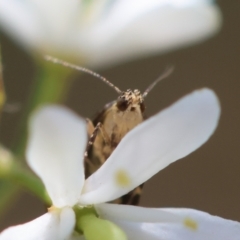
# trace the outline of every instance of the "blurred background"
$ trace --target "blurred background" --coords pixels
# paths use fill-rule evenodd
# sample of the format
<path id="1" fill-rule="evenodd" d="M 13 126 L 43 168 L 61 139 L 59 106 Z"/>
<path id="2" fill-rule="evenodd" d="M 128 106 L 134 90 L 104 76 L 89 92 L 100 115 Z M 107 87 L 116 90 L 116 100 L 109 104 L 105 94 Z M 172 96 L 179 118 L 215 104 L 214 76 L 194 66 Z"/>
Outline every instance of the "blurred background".
<path id="1" fill-rule="evenodd" d="M 204 43 L 162 55 L 126 63 L 100 72 L 104 76 L 111 81 L 121 89 L 137 88 L 143 91 L 162 73 L 167 66 L 174 65 L 175 69 L 172 75 L 155 87 L 146 99 L 147 115 L 150 116 L 160 111 L 191 91 L 204 87 L 212 88 L 217 94 L 221 100 L 222 113 L 219 125 L 215 133 L 205 145 L 187 157 L 171 165 L 157 174 L 145 184 L 144 190 L 140 205 L 150 207 L 185 207 L 198 209 L 226 218 L 240 221 L 240 1 L 225 1 L 218 1 L 223 14 L 223 25 L 220 33 Z M 1 41 L 3 58 L 5 86 L 9 103 L 16 103 L 23 106 L 26 101 L 35 70 L 31 58 L 1 32 Z M 79 74 L 76 78 L 66 105 L 84 117 L 93 117 L 108 102 L 113 100 L 117 97 L 115 91 L 93 77 L 85 74 Z M 21 196 L 15 199 L 15 204 L 0 223 L 0 231 L 8 226 L 29 221 L 45 212 L 45 207 L 32 195 L 22 192 Z M 14 113 L 3 113 L 0 129 L 1 142 L 7 147 L 12 146 L 21 114 L 21 110 Z"/>

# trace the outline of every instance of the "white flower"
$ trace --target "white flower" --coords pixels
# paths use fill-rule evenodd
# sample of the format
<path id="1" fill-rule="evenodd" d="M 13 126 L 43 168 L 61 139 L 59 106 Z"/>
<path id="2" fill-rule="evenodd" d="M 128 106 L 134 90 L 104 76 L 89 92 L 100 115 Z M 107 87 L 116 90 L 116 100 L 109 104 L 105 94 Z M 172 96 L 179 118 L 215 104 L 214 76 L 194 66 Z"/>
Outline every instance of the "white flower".
<path id="1" fill-rule="evenodd" d="M 66 59 L 74 59 L 82 61 L 86 61 L 90 64 L 99 66 L 111 64 L 131 58 L 150 54 L 154 54 L 200 41 L 211 36 L 217 32 L 221 24 L 221 14 L 219 8 L 210 0 L 96 0 L 26 0 L 22 1 L 16 0 L 0 0 L 0 26 L 18 42 L 35 53 L 47 54 Z"/>
<path id="2" fill-rule="evenodd" d="M 181 208 L 171 208 L 151 209 L 139 207 L 123 205 L 105 204 L 101 204 L 96 206 L 98 212 L 100 216 L 113 222 L 122 228 L 127 235 L 129 240 L 204 240 L 240 240 L 240 223 L 214 216 L 204 212 L 191 209 Z"/>
<path id="3" fill-rule="evenodd" d="M 55 106 L 44 107 L 35 113 L 30 122 L 30 136 L 27 151 L 27 160 L 29 165 L 42 180 L 54 205 L 46 214 L 28 223 L 7 229 L 0 234 L 0 240 L 9 240 L 13 239 L 24 240 L 58 240 L 69 239 L 73 231 L 76 222 L 76 218 L 73 206 L 78 205 L 84 206 L 93 204 L 100 217 L 111 221 L 118 225 L 127 235 L 128 239 L 161 239 L 170 240 L 187 239 L 196 240 L 209 239 L 214 240 L 239 239 L 240 233 L 240 224 L 235 222 L 211 216 L 199 211 L 187 209 L 149 209 L 138 207 L 109 204 L 104 204 L 104 202 L 110 201 L 121 196 L 147 180 L 156 173 L 171 163 L 186 156 L 206 142 L 216 128 L 220 113 L 220 107 L 216 95 L 210 89 L 204 89 L 194 92 L 184 97 L 174 104 L 141 124 L 127 134 L 103 166 L 85 181 L 84 178 L 83 157 L 87 141 L 86 122 L 67 109 Z M 83 237 L 77 237 L 76 239 L 83 239 Z"/>

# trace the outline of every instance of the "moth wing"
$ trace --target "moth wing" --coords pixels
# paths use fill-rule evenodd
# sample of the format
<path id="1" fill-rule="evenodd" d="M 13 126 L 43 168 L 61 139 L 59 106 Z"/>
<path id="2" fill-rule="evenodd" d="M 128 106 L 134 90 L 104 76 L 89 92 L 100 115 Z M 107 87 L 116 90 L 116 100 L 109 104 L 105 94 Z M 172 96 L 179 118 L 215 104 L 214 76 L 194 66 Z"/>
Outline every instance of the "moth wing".
<path id="1" fill-rule="evenodd" d="M 112 101 L 112 102 L 107 103 L 101 111 L 97 113 L 95 117 L 94 116 L 92 123 L 93 121 L 94 126 L 95 126 L 100 122 L 102 123 L 108 111 L 113 105 L 116 101 Z"/>

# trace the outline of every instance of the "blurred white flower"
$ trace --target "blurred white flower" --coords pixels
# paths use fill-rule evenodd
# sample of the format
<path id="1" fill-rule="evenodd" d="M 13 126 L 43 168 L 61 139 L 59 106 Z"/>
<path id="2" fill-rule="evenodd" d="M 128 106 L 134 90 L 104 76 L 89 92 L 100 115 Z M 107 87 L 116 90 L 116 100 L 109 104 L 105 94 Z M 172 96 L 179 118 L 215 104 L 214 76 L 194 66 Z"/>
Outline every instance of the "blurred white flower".
<path id="1" fill-rule="evenodd" d="M 109 204 L 103 204 L 117 198 L 128 192 L 147 180 L 156 173 L 171 163 L 189 154 L 207 141 L 214 131 L 218 123 L 220 112 L 219 102 L 214 92 L 208 89 L 203 89 L 194 92 L 184 97 L 171 106 L 139 125 L 127 134 L 103 166 L 85 181 L 84 176 L 83 157 L 87 141 L 86 122 L 67 109 L 56 106 L 48 106 L 37 111 L 32 117 L 30 123 L 30 134 L 27 152 L 27 160 L 29 165 L 42 180 L 52 201 L 53 205 L 46 214 L 28 223 L 7 229 L 0 234 L 0 240 L 9 240 L 13 239 L 24 240 L 58 240 L 69 239 L 74 229 L 76 218 L 73 206 L 83 206 L 93 205 L 101 218 L 109 220 L 121 228 L 130 240 L 149 239 L 177 240 L 182 239 L 200 240 L 204 239 L 219 240 L 226 240 L 229 235 L 231 240 L 239 239 L 240 229 L 239 223 L 211 216 L 206 213 L 189 209 L 151 209 L 129 206 Z M 82 235 L 73 239 L 84 239 Z"/>
<path id="2" fill-rule="evenodd" d="M 18 42 L 34 53 L 46 54 L 61 58 L 87 62 L 91 65 L 100 66 L 109 65 L 128 59 L 145 55 L 154 54 L 167 51 L 171 49 L 198 42 L 211 36 L 217 32 L 221 24 L 221 14 L 219 9 L 212 0 L 101 0 L 26 0 L 22 1 L 16 0 L 0 0 L 0 26 Z"/>

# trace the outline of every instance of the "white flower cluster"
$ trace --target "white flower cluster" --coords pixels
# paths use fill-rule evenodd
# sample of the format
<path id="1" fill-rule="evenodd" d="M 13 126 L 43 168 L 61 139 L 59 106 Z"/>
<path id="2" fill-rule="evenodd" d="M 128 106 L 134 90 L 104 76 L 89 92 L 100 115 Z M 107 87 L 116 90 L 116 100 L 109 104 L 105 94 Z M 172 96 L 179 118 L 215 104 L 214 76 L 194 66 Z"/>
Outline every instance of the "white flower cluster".
<path id="1" fill-rule="evenodd" d="M 0 240 L 9 240 L 13 239 L 24 240 L 46 240 L 85 239 L 84 236 L 73 236 L 76 219 L 74 205 L 85 207 L 93 204 L 100 218 L 109 220 L 121 228 L 126 235 L 127 239 L 136 240 L 156 239 L 173 240 L 185 239 L 200 240 L 206 239 L 217 240 L 227 240 L 230 236 L 231 240 L 238 240 L 240 235 L 240 223 L 213 216 L 197 210 L 176 208 L 153 209 L 131 206 L 104 203 L 117 198 L 130 191 L 173 162 L 186 156 L 198 148 L 208 140 L 217 126 L 220 114 L 220 108 L 218 100 L 214 92 L 208 89 L 201 89 L 182 98 L 174 104 L 136 127 L 126 135 L 106 162 L 95 173 L 85 180 L 83 162 L 87 139 L 86 121 L 67 109 L 57 106 L 46 106 L 35 112 L 30 121 L 30 133 L 27 151 L 27 161 L 29 165 L 42 180 L 52 201 L 53 205 L 46 214 L 28 223 L 7 229 L 0 234 Z"/>

